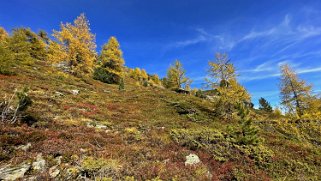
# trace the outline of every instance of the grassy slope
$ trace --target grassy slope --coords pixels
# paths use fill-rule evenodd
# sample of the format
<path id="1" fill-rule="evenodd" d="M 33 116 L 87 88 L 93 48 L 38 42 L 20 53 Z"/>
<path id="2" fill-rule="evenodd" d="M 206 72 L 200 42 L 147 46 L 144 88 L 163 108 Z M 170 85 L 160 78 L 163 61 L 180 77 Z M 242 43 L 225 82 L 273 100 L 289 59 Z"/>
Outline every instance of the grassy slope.
<path id="1" fill-rule="evenodd" d="M 90 155 L 94 159 L 103 159 L 110 168 L 105 174 L 116 179 L 132 176 L 139 180 L 152 179 L 158 177 L 166 181 L 174 177 L 180 180 L 208 180 L 211 176 L 212 180 L 228 180 L 234 177 L 246 178 L 246 180 L 283 179 L 293 180 L 300 179 L 320 179 L 321 157 L 320 151 L 321 135 L 321 127 L 319 122 L 299 123 L 282 123 L 278 121 L 257 123 L 260 128 L 260 135 L 264 140 L 264 148 L 274 153 L 269 166 L 263 167 L 257 166 L 251 158 L 237 151 L 231 151 L 228 159 L 224 161 L 218 161 L 209 150 L 203 148 L 193 149 L 183 144 L 178 144 L 171 139 L 171 130 L 203 130 L 208 128 L 222 132 L 226 132 L 227 126 L 235 124 L 216 119 L 211 113 L 212 107 L 211 103 L 206 100 L 187 95 L 182 95 L 166 90 L 150 87 L 138 87 L 129 80 L 125 81 L 125 91 L 119 91 L 117 85 L 109 85 L 90 79 L 80 79 L 64 74 L 42 63 L 38 63 L 32 67 L 23 67 L 17 76 L 6 76 L 0 75 L 0 96 L 12 94 L 13 90 L 25 86 L 30 87 L 30 95 L 34 102 L 28 111 L 39 121 L 32 126 L 16 126 L 0 125 L 0 166 L 10 162 L 14 164 L 30 159 L 34 159 L 38 153 L 42 153 L 51 167 L 55 164 L 53 160 L 54 156 L 63 155 L 63 163 L 60 167 L 61 171 L 81 165 L 91 171 L 95 171 L 83 160 Z M 203 163 L 193 167 L 184 166 L 185 156 L 194 152 L 200 157 Z M 193 110 L 197 116 L 180 115 L 177 107 L 186 107 Z M 28 143 L 32 143 L 31 149 L 27 152 L 12 149 L 15 146 Z M 87 128 L 87 124 L 95 125 L 99 124 L 106 125 L 108 129 Z M 80 95 L 74 95 L 70 92 L 74 89 L 80 90 Z M 48 173 L 39 174 L 44 178 L 48 177 Z M 237 149 L 231 146 L 231 150 Z"/>

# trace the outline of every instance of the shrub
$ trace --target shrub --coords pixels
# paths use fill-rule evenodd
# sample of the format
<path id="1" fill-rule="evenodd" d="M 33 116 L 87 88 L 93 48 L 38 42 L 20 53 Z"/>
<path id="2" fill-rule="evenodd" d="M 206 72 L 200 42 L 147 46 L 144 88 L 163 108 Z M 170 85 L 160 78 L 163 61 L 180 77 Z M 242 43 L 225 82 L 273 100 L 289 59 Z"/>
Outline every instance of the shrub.
<path id="1" fill-rule="evenodd" d="M 108 160 L 101 158 L 86 157 L 86 158 L 82 160 L 81 165 L 82 168 L 87 176 L 92 177 L 98 176 L 99 175 L 105 177 L 112 176 L 116 177 L 120 174 L 118 173 L 121 167 L 120 162 L 119 164 L 118 160 L 108 159 Z"/>
<path id="2" fill-rule="evenodd" d="M 30 105 L 32 104 L 32 100 L 31 99 L 28 95 L 28 88 L 25 87 L 22 91 L 17 91 L 9 98 L 7 98 L 5 97 L 4 101 L 0 103 L 1 121 L 1 122 L 16 123 L 17 121 L 18 120 L 22 120 L 25 116 L 26 118 L 25 112 Z M 14 98 L 16 94 L 17 100 L 18 98 L 16 105 L 14 105 Z"/>

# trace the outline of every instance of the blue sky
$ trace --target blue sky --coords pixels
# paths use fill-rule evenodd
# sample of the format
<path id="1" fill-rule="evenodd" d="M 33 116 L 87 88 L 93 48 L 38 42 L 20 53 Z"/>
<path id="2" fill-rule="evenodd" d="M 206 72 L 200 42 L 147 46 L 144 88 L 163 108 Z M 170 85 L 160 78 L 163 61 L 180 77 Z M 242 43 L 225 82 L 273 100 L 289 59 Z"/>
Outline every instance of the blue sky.
<path id="1" fill-rule="evenodd" d="M 188 76 L 194 80 L 193 87 L 201 87 L 204 82 L 208 61 L 213 60 L 215 52 L 227 52 L 239 73 L 239 80 L 249 91 L 255 104 L 260 96 L 264 97 L 274 105 L 278 105 L 279 97 L 278 89 L 279 73 L 279 64 L 288 63 L 298 72 L 300 77 L 313 84 L 316 92 L 321 91 L 321 1 L 309 0 L 213 0 L 1 0 L 0 7 L 0 25 L 9 30 L 15 27 L 29 27 L 35 31 L 42 29 L 50 33 L 55 29 L 59 29 L 60 22 L 72 22 L 80 13 L 84 12 L 90 21 L 92 31 L 96 36 L 96 40 L 99 50 L 112 34 L 117 37 L 121 44 L 127 66 L 144 68 L 150 73 L 156 73 L 162 76 L 166 75 L 166 70 L 175 59 L 181 60 L 186 70 Z"/>

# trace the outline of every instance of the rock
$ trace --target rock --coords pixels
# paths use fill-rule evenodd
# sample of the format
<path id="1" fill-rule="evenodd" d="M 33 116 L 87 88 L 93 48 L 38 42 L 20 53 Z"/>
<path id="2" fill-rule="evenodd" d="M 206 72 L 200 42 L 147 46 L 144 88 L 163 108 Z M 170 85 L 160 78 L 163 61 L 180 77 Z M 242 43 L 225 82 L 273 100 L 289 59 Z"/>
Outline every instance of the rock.
<path id="1" fill-rule="evenodd" d="M 59 175 L 60 171 L 57 167 L 58 166 L 54 166 L 49 169 L 49 174 L 51 178 L 55 178 Z"/>
<path id="2" fill-rule="evenodd" d="M 23 175 L 31 168 L 30 163 L 22 163 L 22 164 L 12 167 L 9 165 L 6 166 L 2 168 L 0 168 L 0 180 L 16 180 L 25 176 Z"/>
<path id="3" fill-rule="evenodd" d="M 197 164 L 201 162 L 199 158 L 196 154 L 191 154 L 187 156 L 186 157 L 185 166 L 189 165 L 193 165 Z"/>
<path id="4" fill-rule="evenodd" d="M 107 129 L 107 126 L 105 125 L 101 125 L 99 124 L 95 126 L 95 128 L 102 129 Z"/>
<path id="5" fill-rule="evenodd" d="M 92 128 L 103 129 L 107 129 L 108 127 L 107 126 L 102 124 L 98 124 L 95 122 L 88 122 L 87 125 L 87 127 Z"/>
<path id="6" fill-rule="evenodd" d="M 15 148 L 18 150 L 19 149 L 25 151 L 26 151 L 31 148 L 31 143 L 27 143 L 26 145 L 21 145 Z"/>
<path id="7" fill-rule="evenodd" d="M 72 90 L 71 92 L 73 95 L 77 95 L 81 92 L 79 90 L 75 89 L 76 90 Z"/>
<path id="8" fill-rule="evenodd" d="M 62 156 L 59 156 L 55 158 L 56 164 L 59 165 L 62 163 L 61 158 L 62 160 Z"/>
<path id="9" fill-rule="evenodd" d="M 43 159 L 42 154 L 38 154 L 36 159 L 37 160 L 33 162 L 32 165 L 32 169 L 37 171 L 41 171 L 45 170 L 46 165 L 46 161 Z"/>

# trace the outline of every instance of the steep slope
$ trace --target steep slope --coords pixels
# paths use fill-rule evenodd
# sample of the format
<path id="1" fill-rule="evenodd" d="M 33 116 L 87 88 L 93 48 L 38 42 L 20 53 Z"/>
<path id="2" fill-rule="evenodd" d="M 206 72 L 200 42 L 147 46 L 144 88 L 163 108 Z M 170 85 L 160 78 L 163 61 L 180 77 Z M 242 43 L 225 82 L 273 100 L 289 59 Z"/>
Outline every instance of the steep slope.
<path id="1" fill-rule="evenodd" d="M 105 84 L 90 78 L 78 78 L 61 72 L 42 62 L 36 62 L 35 65 L 16 67 L 18 74 L 13 76 L 0 75 L 0 92 L 1 98 L 12 95 L 15 89 L 20 89 L 26 86 L 30 89 L 29 94 L 33 101 L 32 106 L 26 111 L 31 117 L 28 124 L 12 125 L 0 124 L 0 179 L 11 168 L 17 168 L 22 163 L 27 165 L 22 178 L 27 178 L 72 180 L 86 178 L 112 180 L 230 180 L 261 180 L 280 179 L 293 180 L 320 179 L 321 157 L 320 150 L 321 146 L 321 127 L 320 122 L 290 122 L 257 120 L 256 123 L 260 130 L 260 138 L 264 141 L 258 146 L 237 145 L 230 134 L 239 126 L 237 122 L 229 122 L 218 119 L 213 114 L 213 104 L 207 100 L 188 95 L 178 94 L 161 88 L 137 86 L 131 79 L 125 79 L 125 91 L 118 90 L 118 86 Z M 185 163 L 187 156 L 193 153 L 199 157 L 201 163 L 189 165 Z"/>

